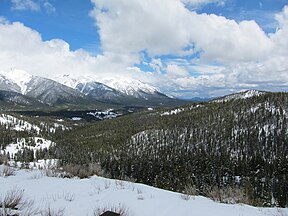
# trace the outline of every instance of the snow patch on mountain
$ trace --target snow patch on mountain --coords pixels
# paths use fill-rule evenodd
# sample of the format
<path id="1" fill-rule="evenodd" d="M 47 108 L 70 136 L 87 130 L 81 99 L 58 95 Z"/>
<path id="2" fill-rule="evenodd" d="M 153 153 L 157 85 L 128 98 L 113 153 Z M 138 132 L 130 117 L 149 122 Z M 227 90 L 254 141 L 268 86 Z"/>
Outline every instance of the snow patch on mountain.
<path id="1" fill-rule="evenodd" d="M 16 143 L 12 143 L 8 145 L 2 150 L 1 149 L 1 154 L 7 154 L 9 153 L 11 159 L 13 159 L 16 153 L 17 154 L 18 152 L 22 152 L 26 149 L 33 150 L 34 156 L 34 160 L 36 157 L 36 151 L 39 150 L 47 149 L 47 150 L 52 146 L 56 145 L 55 143 L 50 140 L 45 139 L 40 137 L 32 137 L 28 138 L 23 138 L 19 139 Z"/>
<path id="2" fill-rule="evenodd" d="M 174 115 L 178 114 L 179 113 L 184 111 L 186 109 L 182 108 L 177 108 L 169 111 L 163 112 L 165 113 L 160 114 L 161 116 Z"/>
<path id="3" fill-rule="evenodd" d="M 34 76 L 30 74 L 23 70 L 14 69 L 7 72 L 0 72 L 3 76 L 7 78 L 10 82 L 12 82 L 16 84 L 20 87 L 22 95 L 23 94 L 24 94 L 28 91 L 27 86 L 27 85 L 31 80 L 33 77 Z"/>
<path id="4" fill-rule="evenodd" d="M 69 74 L 65 74 L 63 75 L 59 75 L 51 79 L 58 82 L 71 88 L 75 89 L 78 84 L 85 83 L 89 82 L 94 81 L 91 77 L 87 76 L 88 77 L 80 76 L 73 76 Z"/>
<path id="5" fill-rule="evenodd" d="M 91 115 L 100 120 L 109 119 L 115 118 L 119 116 L 120 115 L 111 111 L 113 110 L 101 111 L 97 111 L 97 110 L 94 112 L 90 112 L 86 114 Z"/>
<path id="6" fill-rule="evenodd" d="M 159 91 L 158 89 L 148 84 L 141 82 L 141 81 L 129 78 L 124 78 L 118 77 L 116 78 L 110 78 L 102 79 L 101 82 L 112 88 L 113 88 L 127 95 L 134 96 L 138 96 L 136 95 L 140 92 L 144 92 L 150 94 L 154 94 Z"/>
<path id="7" fill-rule="evenodd" d="M 10 115 L 2 114 L 0 114 L 0 122 L 1 124 L 6 126 L 7 129 L 9 125 L 13 130 L 20 131 L 28 131 L 35 130 L 39 135 L 40 129 L 37 125 L 34 125 L 28 122 L 21 119 L 19 119 Z"/>
<path id="8" fill-rule="evenodd" d="M 213 102 L 226 102 L 232 100 L 241 99 L 245 99 L 250 98 L 255 96 L 259 96 L 264 94 L 267 92 L 255 90 L 246 90 L 248 91 L 244 91 L 229 95 L 213 100 Z"/>

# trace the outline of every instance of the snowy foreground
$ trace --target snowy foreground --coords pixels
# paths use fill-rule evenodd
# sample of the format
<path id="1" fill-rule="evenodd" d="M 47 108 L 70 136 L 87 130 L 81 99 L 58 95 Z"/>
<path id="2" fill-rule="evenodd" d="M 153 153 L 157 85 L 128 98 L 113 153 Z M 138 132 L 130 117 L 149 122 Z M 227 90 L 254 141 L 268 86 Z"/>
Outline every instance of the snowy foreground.
<path id="1" fill-rule="evenodd" d="M 55 212 L 61 212 L 68 216 L 92 216 L 96 209 L 125 208 L 128 213 L 127 216 L 185 216 L 189 215 L 202 216 L 233 216 L 283 216 L 288 215 L 288 209 L 266 208 L 258 208 L 245 205 L 237 205 L 221 204 L 200 196 L 187 198 L 187 196 L 151 187 L 144 185 L 116 180 L 112 180 L 94 176 L 88 179 L 81 180 L 76 178 L 70 179 L 66 178 L 48 177 L 42 172 L 38 170 L 17 170 L 13 176 L 4 177 L 0 175 L 0 199 L 12 190 L 23 190 L 24 200 L 34 200 L 33 205 L 29 207 L 31 212 L 35 208 L 33 215 L 38 215 L 40 210 L 50 209 Z M 0 173 L 2 173 L 4 167 L 0 165 Z M 20 215 L 24 215 L 23 211 Z"/>

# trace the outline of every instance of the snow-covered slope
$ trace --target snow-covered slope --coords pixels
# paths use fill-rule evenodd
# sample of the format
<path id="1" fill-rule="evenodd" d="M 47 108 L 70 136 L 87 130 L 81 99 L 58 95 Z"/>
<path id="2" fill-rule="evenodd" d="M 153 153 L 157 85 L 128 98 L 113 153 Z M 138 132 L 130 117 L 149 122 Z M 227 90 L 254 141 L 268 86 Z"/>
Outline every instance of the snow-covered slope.
<path id="1" fill-rule="evenodd" d="M 200 196 L 188 196 L 151 187 L 145 185 L 116 180 L 113 180 L 94 176 L 88 179 L 81 180 L 76 178 L 70 179 L 66 178 L 48 177 L 45 175 L 50 173 L 37 170 L 32 171 L 24 170 L 15 171 L 15 176 L 3 177 L 0 176 L 0 192 L 2 199 L 12 191 L 22 194 L 22 198 L 29 203 L 32 199 L 32 204 L 23 206 L 19 211 L 24 215 L 47 215 L 48 210 L 50 210 L 50 215 L 61 215 L 55 213 L 60 212 L 65 216 L 99 215 L 104 209 L 117 211 L 124 210 L 127 216 L 150 216 L 154 215 L 161 216 L 187 216 L 191 215 L 202 216 L 274 216 L 288 215 L 288 209 L 266 208 L 260 208 L 237 204 L 221 204 Z M 0 174 L 3 171 L 4 167 L 0 165 Z M 23 214 L 27 212 L 31 214 Z"/>
<path id="2" fill-rule="evenodd" d="M 236 93 L 222 97 L 218 98 L 212 101 L 215 102 L 226 102 L 231 100 L 242 99 L 246 99 L 252 97 L 261 95 L 266 93 L 265 91 L 251 90 L 246 90 L 248 91 L 244 91 Z"/>
<path id="3" fill-rule="evenodd" d="M 0 114 L 0 124 L 6 126 L 6 128 L 10 127 L 10 129 L 18 131 L 29 131 L 33 130 L 37 132 L 39 135 L 40 129 L 37 125 L 34 125 L 28 122 L 21 119 L 16 118 L 13 116 L 5 114 Z"/>
<path id="4" fill-rule="evenodd" d="M 16 84 L 20 89 L 20 93 L 25 94 L 27 90 L 28 86 L 28 84 L 31 80 L 33 77 L 34 76 L 30 74 L 23 70 L 22 70 L 14 69 L 16 70 L 11 70 L 8 72 L 2 72 L 2 75 L 8 80 L 12 83 Z"/>
<path id="5" fill-rule="evenodd" d="M 82 83 L 83 84 L 94 81 L 96 81 L 92 78 L 88 76 L 75 76 L 68 74 L 65 74 L 61 75 L 56 75 L 53 79 L 53 80 L 58 82 L 71 88 L 75 89 L 77 85 Z"/>
<path id="6" fill-rule="evenodd" d="M 47 104 L 53 105 L 54 104 L 77 102 L 78 101 L 83 103 L 84 99 L 85 101 L 84 95 L 79 92 L 75 90 L 50 79 L 39 77 L 34 77 L 28 84 L 28 89 L 26 93 L 26 95 L 37 99 Z"/>
<path id="7" fill-rule="evenodd" d="M 0 90 L 9 91 L 17 92 L 20 93 L 21 89 L 18 85 L 7 77 L 6 78 L 5 73 L 0 71 Z"/>
<path id="8" fill-rule="evenodd" d="M 23 119 L 14 117 L 14 116 L 2 113 L 1 115 L 0 113 L 0 125 L 4 126 L 7 129 L 18 131 L 26 131 L 30 132 L 32 131 L 38 135 L 41 135 L 42 131 L 44 133 L 50 132 L 51 133 L 55 133 L 58 128 L 62 130 L 62 131 L 66 130 L 70 130 L 70 127 L 68 127 L 64 125 L 59 123 L 60 122 L 65 121 L 61 119 L 57 119 L 56 122 L 48 124 L 41 122 L 40 125 L 36 125 L 29 122 Z"/>
<path id="9" fill-rule="evenodd" d="M 15 154 L 19 153 L 17 152 L 22 152 L 26 149 L 32 150 L 34 154 L 34 159 L 36 159 L 36 151 L 39 150 L 49 149 L 52 146 L 56 144 L 51 141 L 40 137 L 32 137 L 28 138 L 23 138 L 19 139 L 17 143 L 12 143 L 8 145 L 2 150 L 0 152 L 3 154 L 8 154 L 9 152 L 10 158 L 10 159 L 14 159 Z"/>
<path id="10" fill-rule="evenodd" d="M 84 94 L 90 98 L 105 102 L 109 102 L 116 103 L 124 100 L 125 99 L 125 95 L 118 91 L 114 89 L 107 86 L 107 85 L 97 82 L 93 81 L 88 82 L 82 83 L 77 84 L 76 89 Z"/>
<path id="11" fill-rule="evenodd" d="M 105 84 L 110 87 L 111 87 L 127 95 L 133 96 L 136 97 L 142 97 L 143 95 L 143 93 L 150 94 L 154 94 L 159 92 L 159 90 L 154 87 L 150 85 L 134 79 L 128 78 L 115 77 L 115 78 L 102 79 L 101 82 Z"/>

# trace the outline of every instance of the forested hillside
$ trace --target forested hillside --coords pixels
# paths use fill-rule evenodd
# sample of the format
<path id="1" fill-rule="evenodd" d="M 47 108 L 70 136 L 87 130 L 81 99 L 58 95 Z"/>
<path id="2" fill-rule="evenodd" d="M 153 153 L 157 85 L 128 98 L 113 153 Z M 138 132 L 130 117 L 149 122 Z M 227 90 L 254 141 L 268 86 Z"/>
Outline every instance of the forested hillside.
<path id="1" fill-rule="evenodd" d="M 288 93 L 266 93 L 261 95 L 244 99 L 233 99 L 221 102 L 209 102 L 182 107 L 174 111 L 159 111 L 138 113 L 84 126 L 73 131 L 68 131 L 58 143 L 58 156 L 61 160 L 62 165 L 69 164 L 79 164 L 87 167 L 89 163 L 99 162 L 106 173 L 113 178 L 131 178 L 138 182 L 176 191 L 184 191 L 189 186 L 194 188 L 197 194 L 208 195 L 212 190 L 221 193 L 227 189 L 237 190 L 254 205 L 268 206 L 272 205 L 287 206 L 288 202 L 288 133 L 287 129 L 288 107 Z"/>
<path id="2" fill-rule="evenodd" d="M 22 145 L 25 151 L 19 151 L 12 159 L 24 162 L 45 158 L 52 158 L 59 159 L 59 166 L 65 166 L 76 167 L 80 176 L 85 177 L 96 173 L 92 172 L 84 173 L 96 164 L 101 166 L 101 173 L 108 177 L 122 179 L 128 179 L 165 189 L 208 196 L 224 202 L 242 202 L 262 206 L 288 206 L 288 132 L 287 128 L 288 108 L 288 93 L 264 93 L 246 98 L 231 98 L 227 100 L 197 103 L 168 110 L 153 110 L 130 114 L 107 120 L 77 123 L 70 120 L 61 120 L 61 124 L 57 123 L 58 119 L 52 117 L 34 118 L 29 117 L 25 120 L 35 123 L 33 127 L 25 121 L 21 121 L 9 116 L 2 115 L 1 131 L 2 155 L 6 146 L 11 143 L 17 143 Z M 51 149 L 43 151 L 32 148 L 37 140 L 30 137 L 42 137 L 56 143 Z M 21 141 L 21 137 L 26 139 L 26 144 Z M 100 173 L 98 167 L 96 174 Z"/>

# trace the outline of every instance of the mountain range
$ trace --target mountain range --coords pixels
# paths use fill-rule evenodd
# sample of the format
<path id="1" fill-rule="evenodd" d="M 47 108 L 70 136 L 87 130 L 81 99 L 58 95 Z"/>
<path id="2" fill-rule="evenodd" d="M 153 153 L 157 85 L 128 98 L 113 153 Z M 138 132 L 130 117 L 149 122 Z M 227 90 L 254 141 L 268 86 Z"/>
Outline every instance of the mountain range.
<path id="1" fill-rule="evenodd" d="M 51 79 L 32 75 L 25 71 L 21 70 L 11 70 L 8 72 L 0 71 L 0 97 L 2 101 L 26 104 L 36 103 L 37 105 L 41 104 L 50 106 L 69 105 L 93 105 L 106 104 L 128 106 L 175 106 L 184 102 L 167 96 L 154 87 L 142 82 L 130 78 L 128 79 L 116 77 L 112 78 L 102 79 L 101 82 L 91 77 L 75 77 L 69 74 L 56 76 L 55 78 Z M 12 93 L 18 96 L 17 100 L 13 100 Z M 22 97 L 21 102 L 18 98 Z M 9 99 L 5 98 L 9 95 Z M 24 102 L 24 97 L 26 101 Z"/>

